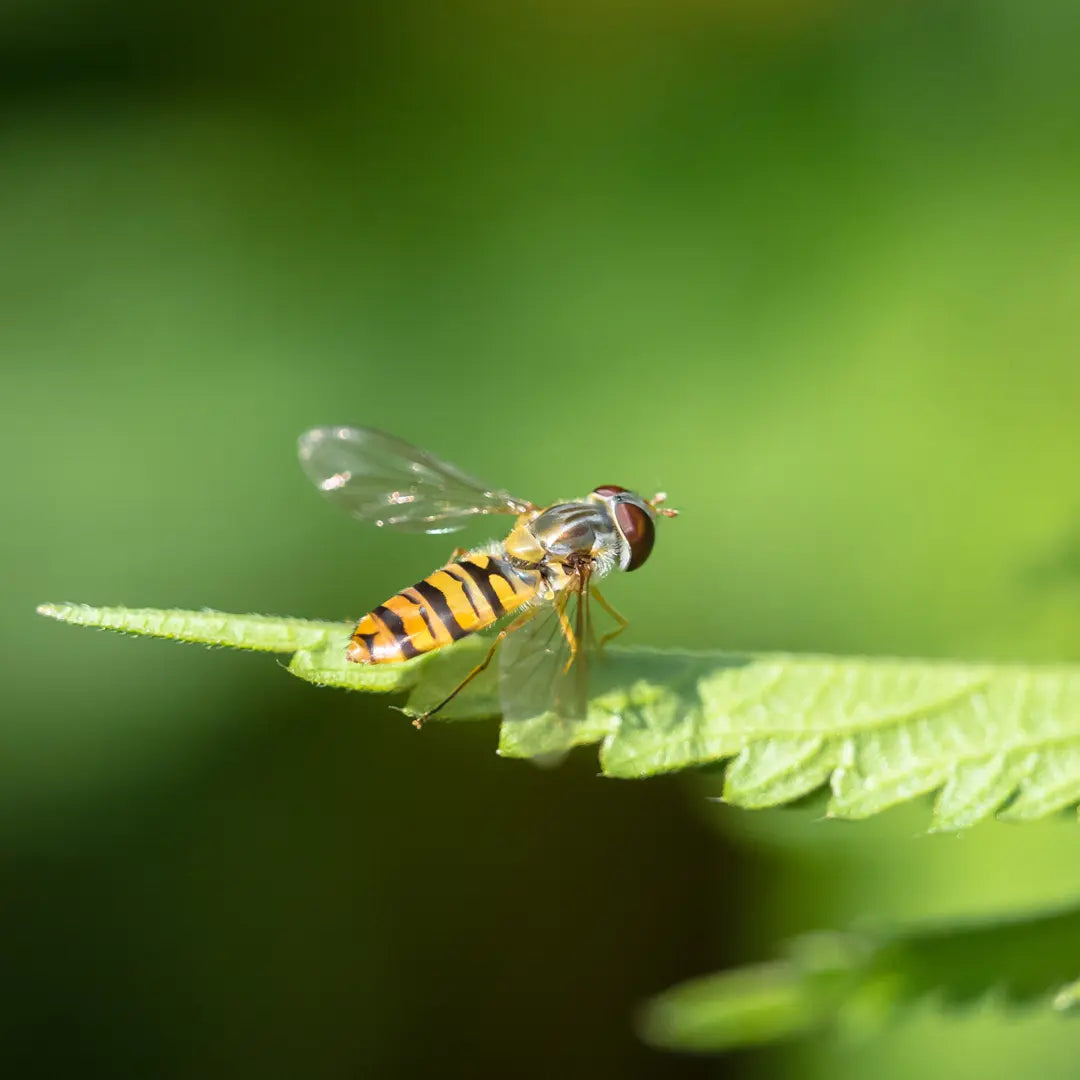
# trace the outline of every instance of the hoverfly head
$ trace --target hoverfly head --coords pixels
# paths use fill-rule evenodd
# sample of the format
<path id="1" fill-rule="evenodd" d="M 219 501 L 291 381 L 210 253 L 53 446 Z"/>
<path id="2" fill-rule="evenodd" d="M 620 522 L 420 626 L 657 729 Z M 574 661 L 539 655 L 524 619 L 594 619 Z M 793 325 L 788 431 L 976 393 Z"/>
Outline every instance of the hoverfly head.
<path id="1" fill-rule="evenodd" d="M 619 563 L 621 569 L 628 571 L 637 569 L 646 561 L 653 548 L 655 539 L 655 518 L 658 512 L 668 516 L 675 516 L 673 511 L 658 511 L 656 507 L 657 499 L 646 500 L 635 493 L 616 485 L 604 485 L 594 489 L 592 495 L 607 505 L 618 532 L 623 542 Z M 658 499 L 663 502 L 663 495 Z"/>

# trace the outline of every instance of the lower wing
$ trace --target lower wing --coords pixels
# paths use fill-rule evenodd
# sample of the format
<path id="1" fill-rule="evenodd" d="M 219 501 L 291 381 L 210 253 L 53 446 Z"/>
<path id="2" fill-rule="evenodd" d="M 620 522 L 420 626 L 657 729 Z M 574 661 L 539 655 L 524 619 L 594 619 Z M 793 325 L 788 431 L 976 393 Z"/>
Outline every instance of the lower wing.
<path id="1" fill-rule="evenodd" d="M 547 715 L 566 723 L 584 721 L 587 715 L 589 675 L 596 644 L 591 624 L 588 573 L 578 576 L 572 583 L 505 639 L 501 647 L 499 662 L 499 696 L 504 720 L 509 722 L 533 720 Z"/>

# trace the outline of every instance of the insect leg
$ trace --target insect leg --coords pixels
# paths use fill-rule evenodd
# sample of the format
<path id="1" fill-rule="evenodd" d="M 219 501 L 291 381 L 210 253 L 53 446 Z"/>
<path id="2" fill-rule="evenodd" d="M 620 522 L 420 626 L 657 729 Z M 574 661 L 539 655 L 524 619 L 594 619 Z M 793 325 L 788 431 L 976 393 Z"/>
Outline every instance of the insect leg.
<path id="1" fill-rule="evenodd" d="M 424 722 L 446 705 L 477 676 L 488 667 L 499 645 L 508 634 L 518 629 L 537 613 L 537 609 L 533 608 L 527 611 L 498 633 L 484 659 L 441 701 L 435 706 L 412 720 L 413 726 L 418 729 L 422 728 Z"/>
<path id="2" fill-rule="evenodd" d="M 448 566 L 456 561 L 469 552 L 469 549 L 464 547 L 455 547 L 447 560 L 446 565 Z"/>
<path id="3" fill-rule="evenodd" d="M 578 645 L 576 636 L 565 611 L 567 599 L 566 593 L 556 607 L 562 631 L 569 645 L 570 655 L 563 669 L 564 673 L 569 672 L 578 651 Z"/>
<path id="4" fill-rule="evenodd" d="M 600 649 L 608 642 L 623 632 L 629 624 L 628 620 L 623 616 L 607 601 L 598 588 L 594 586 L 591 591 L 599 603 L 619 624 L 617 628 L 603 636 L 599 642 Z"/>

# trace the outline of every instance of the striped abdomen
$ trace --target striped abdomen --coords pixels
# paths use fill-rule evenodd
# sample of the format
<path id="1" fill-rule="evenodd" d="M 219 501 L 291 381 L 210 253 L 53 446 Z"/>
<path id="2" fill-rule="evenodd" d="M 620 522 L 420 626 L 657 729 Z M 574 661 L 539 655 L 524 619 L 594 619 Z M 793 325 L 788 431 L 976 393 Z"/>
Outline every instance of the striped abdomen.
<path id="1" fill-rule="evenodd" d="M 444 646 L 469 634 L 489 627 L 498 619 L 535 597 L 541 585 L 540 572 L 516 569 L 502 556 L 471 555 L 449 564 L 415 585 L 396 594 L 364 617 L 354 631 L 346 654 L 349 661 L 366 664 L 398 662 Z"/>

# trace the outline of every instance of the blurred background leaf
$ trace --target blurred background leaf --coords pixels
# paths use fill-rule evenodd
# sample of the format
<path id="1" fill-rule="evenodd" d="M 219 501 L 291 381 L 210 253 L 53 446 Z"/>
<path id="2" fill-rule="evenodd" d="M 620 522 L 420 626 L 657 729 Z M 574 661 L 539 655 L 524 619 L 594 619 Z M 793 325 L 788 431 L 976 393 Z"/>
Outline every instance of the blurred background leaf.
<path id="1" fill-rule="evenodd" d="M 865 1040 L 886 1021 L 914 1003 L 928 999 L 934 1008 L 949 1010 L 985 1001 L 997 1009 L 1040 1003 L 1063 1012 L 1075 1007 L 1077 976 L 1076 956 L 1080 956 L 1080 911 L 1074 908 L 1060 912 L 975 924 L 950 924 L 904 932 L 841 935 L 824 933 L 790 942 L 786 960 L 703 977 L 671 988 L 648 1003 L 638 1022 L 645 1040 L 665 1049 L 714 1053 L 745 1045 L 784 1039 L 838 1025 Z"/>
<path id="2" fill-rule="evenodd" d="M 249 1 L 18 0 L 0 10 L 0 329 L 8 484 L 0 633 L 6 657 L 0 804 L 12 993 L 3 1041 L 11 1075 L 305 1076 L 444 1074 L 447 1062 L 467 1061 L 474 1075 L 544 1075 L 586 1061 L 593 1075 L 952 1076 L 968 1071 L 1074 1076 L 1077 1034 L 1054 1019 L 916 1015 L 865 1050 L 821 1042 L 714 1063 L 663 1057 L 637 1045 L 628 1020 L 634 1003 L 679 981 L 769 955 L 776 939 L 869 916 L 896 923 L 1076 900 L 1080 887 L 1075 824 L 981 825 L 962 837 L 919 837 L 922 806 L 850 827 L 820 821 L 821 809 L 749 814 L 708 803 L 684 780 L 604 785 L 585 753 L 546 773 L 496 759 L 486 724 L 416 734 L 381 703 L 327 694 L 230 657 L 62 632 L 32 613 L 46 596 L 351 619 L 446 557 L 427 540 L 364 532 L 319 503 L 293 461 L 295 435 L 316 423 L 377 424 L 538 501 L 606 484 L 667 489 L 682 512 L 643 573 L 613 585 L 613 600 L 632 620 L 628 645 L 1058 662 L 1077 658 L 1080 598 L 1068 554 L 1077 523 L 1080 131 L 1076 122 L 1080 10 L 1064 0 L 847 5 L 830 0 L 619 6 L 599 1 L 524 9 L 480 0 L 453 7 L 326 1 L 274 10 Z"/>

